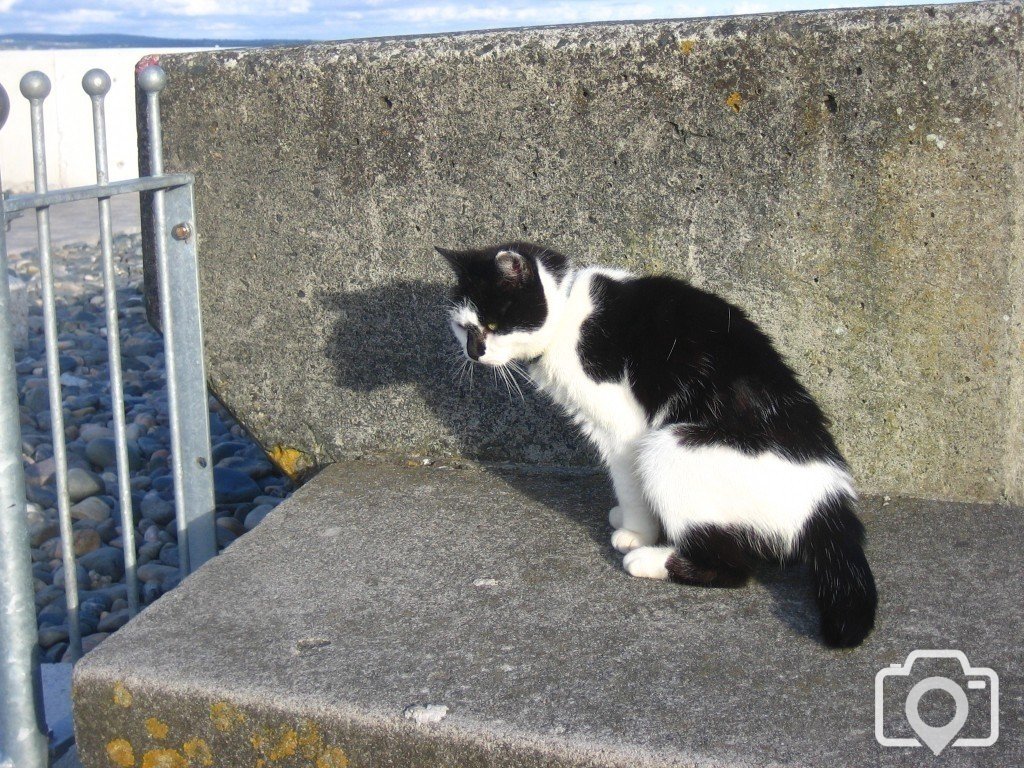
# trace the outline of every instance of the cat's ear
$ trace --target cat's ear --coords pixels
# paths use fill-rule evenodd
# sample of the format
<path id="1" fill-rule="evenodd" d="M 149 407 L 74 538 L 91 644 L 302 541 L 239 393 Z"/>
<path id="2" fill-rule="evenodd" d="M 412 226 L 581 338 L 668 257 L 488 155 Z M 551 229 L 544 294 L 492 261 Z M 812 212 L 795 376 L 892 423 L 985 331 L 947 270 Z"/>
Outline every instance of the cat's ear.
<path id="1" fill-rule="evenodd" d="M 434 246 L 435 251 L 442 256 L 456 273 L 457 275 L 463 272 L 465 264 L 468 258 L 468 254 L 444 248 L 438 246 Z"/>
<path id="2" fill-rule="evenodd" d="M 495 258 L 496 264 L 504 279 L 514 284 L 520 284 L 526 281 L 530 273 L 530 265 L 525 257 L 513 251 L 503 250 L 498 253 Z"/>

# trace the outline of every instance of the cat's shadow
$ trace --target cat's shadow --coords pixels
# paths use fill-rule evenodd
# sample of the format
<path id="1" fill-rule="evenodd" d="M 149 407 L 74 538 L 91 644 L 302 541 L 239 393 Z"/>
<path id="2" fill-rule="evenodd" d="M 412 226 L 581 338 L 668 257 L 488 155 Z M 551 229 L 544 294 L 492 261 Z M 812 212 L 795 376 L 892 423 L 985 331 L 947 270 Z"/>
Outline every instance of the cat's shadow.
<path id="1" fill-rule="evenodd" d="M 324 290 L 313 296 L 332 324 L 326 351 L 337 386 L 359 393 L 415 386 L 417 395 L 450 435 L 454 454 L 498 465 L 489 470 L 518 492 L 548 507 L 552 500 L 544 496 L 545 483 L 537 481 L 537 473 L 509 471 L 508 464 L 560 466 L 562 472 L 583 476 L 601 474 L 597 458 L 564 415 L 526 381 L 519 380 L 519 390 L 506 386 L 481 366 L 462 371 L 464 357 L 449 329 L 447 314 L 450 290 L 447 285 L 420 280 L 401 280 L 364 289 Z M 784 570 L 763 570 L 754 575 L 773 598 L 773 613 L 799 634 L 818 639 L 816 613 L 805 588 L 810 577 L 801 567 Z M 612 549 L 606 515 L 615 500 L 608 480 L 591 481 L 593 502 L 557 510 L 599 544 L 604 559 L 615 568 L 621 568 L 621 555 Z"/>

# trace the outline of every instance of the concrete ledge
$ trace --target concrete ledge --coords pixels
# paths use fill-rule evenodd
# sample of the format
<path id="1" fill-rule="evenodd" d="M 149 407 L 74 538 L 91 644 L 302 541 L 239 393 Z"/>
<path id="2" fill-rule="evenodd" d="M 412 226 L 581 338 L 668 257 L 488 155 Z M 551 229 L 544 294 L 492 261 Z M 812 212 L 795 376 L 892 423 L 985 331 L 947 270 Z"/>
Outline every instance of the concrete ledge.
<path id="1" fill-rule="evenodd" d="M 593 766 L 940 765 L 1003 766 L 1024 764 L 1022 636 L 1019 509 L 871 498 L 861 505 L 881 598 L 879 627 L 865 647 L 853 652 L 830 652 L 817 642 L 815 609 L 803 573 L 765 574 L 753 587 L 736 591 L 702 590 L 629 578 L 607 544 L 606 513 L 611 495 L 600 477 L 472 469 L 412 468 L 358 462 L 330 466 L 246 536 L 82 660 L 75 668 L 74 701 L 79 755 L 87 768 L 117 765 L 317 766 L 324 768 L 382 766 Z M 915 649 L 958 648 L 976 665 L 993 667 L 1002 681 L 1002 736 L 991 748 L 950 748 L 936 760 L 926 749 L 879 747 L 873 733 L 875 673 Z M 900 735 L 904 690 L 886 690 L 889 735 Z M 984 729 L 988 710 L 975 702 L 966 729 Z M 438 722 L 415 722 L 406 711 L 430 720 L 429 704 L 448 707 Z"/>
<path id="2" fill-rule="evenodd" d="M 448 354 L 454 350 L 442 314 L 449 278 L 431 245 L 463 246 L 519 238 L 537 240 L 586 261 L 678 274 L 740 302 L 773 335 L 835 422 L 837 437 L 865 491 L 967 500 L 1024 502 L 1024 261 L 1022 247 L 1021 12 L 1019 3 L 999 2 L 517 30 L 161 57 L 170 77 L 163 108 L 168 169 L 196 173 L 200 264 L 210 378 L 217 394 L 264 445 L 297 466 L 377 454 L 443 456 L 541 464 L 588 464 L 594 459 L 557 413 L 539 401 L 513 407 L 502 389 L 478 378 L 474 388 L 454 383 Z"/>

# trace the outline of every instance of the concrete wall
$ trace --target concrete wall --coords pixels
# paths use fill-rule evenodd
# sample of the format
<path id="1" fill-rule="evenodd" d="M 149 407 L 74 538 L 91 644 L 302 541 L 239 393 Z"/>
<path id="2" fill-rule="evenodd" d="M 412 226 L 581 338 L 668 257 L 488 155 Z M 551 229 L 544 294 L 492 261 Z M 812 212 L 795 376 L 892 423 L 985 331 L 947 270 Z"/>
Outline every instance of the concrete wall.
<path id="1" fill-rule="evenodd" d="M 530 395 L 521 403 L 478 371 L 474 388 L 454 380 L 442 308 L 449 277 L 430 245 L 465 246 L 514 238 L 538 240 L 581 260 L 680 274 L 745 306 L 772 335 L 834 419 L 837 436 L 864 490 L 957 499 L 1022 501 L 1022 333 L 1020 6 L 993 3 L 568 27 L 358 42 L 253 52 L 216 52 L 163 58 L 175 83 L 164 104 L 168 166 L 197 174 L 198 223 L 209 371 L 214 390 L 266 446 L 287 463 L 322 463 L 347 454 L 392 453 L 548 463 L 592 461 L 590 453 L 554 410 Z"/>
<path id="2" fill-rule="evenodd" d="M 27 71 L 38 70 L 48 75 L 52 84 L 51 94 L 44 103 L 49 185 L 53 188 L 91 184 L 96 182 L 90 98 L 82 91 L 81 82 L 84 73 L 95 67 L 103 68 L 111 76 L 112 86 L 106 100 L 110 180 L 121 180 L 138 176 L 134 89 L 134 64 L 150 51 L 146 49 L 87 49 L 82 50 L 30 50 L 0 51 L 0 79 L 11 100 L 11 116 L 0 134 L 0 169 L 4 186 L 17 192 L 30 191 L 34 186 L 28 101 L 20 93 L 20 79 Z"/>

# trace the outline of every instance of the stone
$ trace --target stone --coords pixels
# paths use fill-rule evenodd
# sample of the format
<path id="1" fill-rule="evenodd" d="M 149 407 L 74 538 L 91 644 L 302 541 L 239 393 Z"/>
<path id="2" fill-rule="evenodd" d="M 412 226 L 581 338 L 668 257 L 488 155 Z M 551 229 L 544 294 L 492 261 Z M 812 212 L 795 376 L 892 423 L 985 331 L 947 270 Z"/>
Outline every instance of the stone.
<path id="1" fill-rule="evenodd" d="M 173 543 L 163 544 L 160 551 L 158 559 L 161 564 L 167 565 L 175 568 L 179 568 L 179 562 L 178 545 Z"/>
<path id="2" fill-rule="evenodd" d="M 211 456 L 213 464 L 216 466 L 225 459 L 229 457 L 244 455 L 249 447 L 248 443 L 240 441 L 226 441 L 218 444 L 213 447 Z"/>
<path id="3" fill-rule="evenodd" d="M 29 501 L 37 504 L 44 508 L 50 509 L 57 507 L 57 500 L 56 493 L 50 488 L 39 487 L 28 483 L 26 486 L 26 497 Z"/>
<path id="4" fill-rule="evenodd" d="M 119 579 L 124 575 L 124 552 L 117 548 L 106 546 L 84 555 L 78 559 L 78 563 L 89 571 L 94 571 L 103 576 Z"/>
<path id="5" fill-rule="evenodd" d="M 160 563 L 150 562 L 144 565 L 140 565 L 137 570 L 137 574 L 139 579 L 144 582 L 152 582 L 160 584 L 172 575 L 177 576 L 180 569 Z"/>
<path id="6" fill-rule="evenodd" d="M 140 513 L 146 518 L 158 525 L 165 525 L 175 519 L 175 507 L 173 503 L 165 500 L 155 491 L 149 491 L 143 498 L 140 507 Z"/>
<path id="7" fill-rule="evenodd" d="M 234 516 L 221 516 L 216 519 L 216 526 L 224 529 L 238 536 L 244 533 L 245 531 L 244 525 L 238 521 Z"/>
<path id="8" fill-rule="evenodd" d="M 56 664 L 60 663 L 67 651 L 68 647 L 68 643 L 58 643 L 47 651 L 44 657 L 44 661 L 49 664 Z M 67 768 L 77 768 L 77 766 L 70 766 Z"/>
<path id="9" fill-rule="evenodd" d="M 268 504 L 263 504 L 252 509 L 246 516 L 244 522 L 244 526 L 247 531 L 256 527 L 275 507 Z"/>
<path id="10" fill-rule="evenodd" d="M 166 448 L 165 444 L 159 440 L 148 436 L 145 436 L 138 438 L 138 445 L 144 456 L 149 456 L 157 451 Z"/>
<path id="11" fill-rule="evenodd" d="M 98 550 L 102 544 L 102 539 L 98 531 L 94 529 L 83 529 L 76 530 L 73 536 L 74 546 L 74 550 L 76 557 L 80 557 L 91 552 Z"/>
<path id="12" fill-rule="evenodd" d="M 64 642 L 68 640 L 68 631 L 66 627 L 62 626 L 47 625 L 39 629 L 38 634 L 38 644 L 43 649 L 48 649 L 60 642 Z"/>
<path id="13" fill-rule="evenodd" d="M 49 484 L 53 480 L 56 470 L 56 461 L 52 456 L 45 459 L 26 466 L 25 472 L 27 485 L 39 487 Z"/>
<path id="14" fill-rule="evenodd" d="M 91 652 L 110 636 L 108 632 L 95 632 L 82 638 L 82 646 L 83 654 Z"/>
<path id="15" fill-rule="evenodd" d="M 43 563 L 37 563 L 39 562 L 33 564 L 32 571 L 34 579 L 43 583 L 45 588 L 46 585 L 52 584 L 53 574 L 51 570 Z M 37 589 L 37 594 L 41 590 Z"/>
<path id="16" fill-rule="evenodd" d="M 238 534 L 227 528 L 217 525 L 219 526 L 215 526 L 215 535 L 218 548 L 222 549 L 226 548 L 235 542 L 238 538 Z"/>
<path id="17" fill-rule="evenodd" d="M 217 466 L 223 468 L 229 468 L 247 475 L 256 480 L 273 476 L 275 480 L 279 481 L 280 479 L 274 467 L 270 462 L 265 460 L 242 456 L 233 456 L 227 458 L 220 462 Z"/>
<path id="18" fill-rule="evenodd" d="M 62 585 L 60 586 L 54 584 L 44 589 L 37 592 L 35 596 L 35 600 L 37 607 L 41 608 L 46 606 L 55 601 L 61 600 L 66 596 Z M 54 575 L 51 571 L 51 581 Z"/>
<path id="19" fill-rule="evenodd" d="M 112 440 L 114 436 L 113 430 L 107 427 L 95 424 L 86 424 L 80 427 L 80 437 L 87 442 L 97 439 L 103 438 Z"/>
<path id="20" fill-rule="evenodd" d="M 71 507 L 70 511 L 72 519 L 82 519 L 91 520 L 95 522 L 102 522 L 110 518 L 111 514 L 111 508 L 108 504 L 98 497 L 93 496 L 89 498 L 84 499 Z"/>
<path id="21" fill-rule="evenodd" d="M 37 387 L 27 391 L 24 400 L 26 406 L 34 413 L 40 413 L 49 410 L 49 397 L 48 390 L 44 387 Z"/>
<path id="22" fill-rule="evenodd" d="M 96 524 L 95 529 L 104 543 L 110 543 L 114 538 L 118 536 L 118 525 L 112 518 Z"/>
<path id="23" fill-rule="evenodd" d="M 261 492 L 260 487 L 246 474 L 229 468 L 213 467 L 213 473 L 216 502 L 220 504 L 226 504 L 250 501 Z"/>
<path id="24" fill-rule="evenodd" d="M 155 559 L 158 557 L 163 545 L 160 541 L 147 541 L 138 547 L 138 563 L 143 564 Z"/>
<path id="25" fill-rule="evenodd" d="M 67 485 L 70 499 L 73 504 L 86 498 L 102 493 L 104 489 L 104 483 L 96 474 L 80 468 L 76 467 L 68 470 Z"/>
<path id="26" fill-rule="evenodd" d="M 40 626 L 47 625 L 60 625 L 65 622 L 67 614 L 67 608 L 60 600 L 54 600 L 37 613 L 37 620 Z M 64 587 L 63 570 L 62 565 L 55 574 L 55 586 Z M 79 579 L 79 583 L 85 583 L 88 577 Z M 85 576 L 84 570 L 78 574 L 81 577 Z"/>
<path id="27" fill-rule="evenodd" d="M 101 437 L 90 440 L 86 445 L 85 454 L 93 465 L 103 468 L 116 468 L 116 445 L 114 439 Z M 129 467 L 133 471 L 139 469 L 144 462 L 137 446 L 130 441 L 126 443 Z"/>
<path id="28" fill-rule="evenodd" d="M 29 534 L 30 544 L 33 548 L 38 547 L 45 542 L 59 535 L 60 530 L 59 525 L 55 522 L 47 522 L 43 521 L 29 525 Z"/>
<path id="29" fill-rule="evenodd" d="M 129 611 L 126 607 L 120 610 L 111 611 L 101 618 L 97 628 L 99 632 L 111 633 L 116 631 L 126 624 L 130 617 Z"/>

